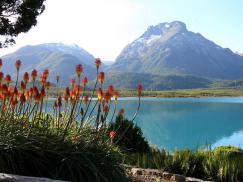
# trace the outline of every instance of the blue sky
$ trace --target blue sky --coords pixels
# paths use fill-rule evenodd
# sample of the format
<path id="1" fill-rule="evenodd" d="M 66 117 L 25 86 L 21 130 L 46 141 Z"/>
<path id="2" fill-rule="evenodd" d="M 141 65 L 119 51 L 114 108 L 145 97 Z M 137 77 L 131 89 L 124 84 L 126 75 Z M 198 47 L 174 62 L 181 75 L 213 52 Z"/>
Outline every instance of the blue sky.
<path id="1" fill-rule="evenodd" d="M 207 38 L 213 41 L 223 47 L 228 47 L 234 51 L 243 52 L 243 35 L 242 31 L 243 27 L 243 0 L 46 0 L 46 10 L 38 19 L 38 25 L 30 30 L 28 33 L 19 35 L 16 40 L 17 44 L 11 48 L 0 50 L 0 55 L 6 54 L 15 50 L 22 46 L 29 44 L 36 44 L 50 42 L 61 42 L 69 44 L 75 43 L 82 47 L 91 53 L 96 57 L 100 57 L 106 60 L 114 60 L 125 46 L 141 35 L 145 31 L 149 25 L 155 25 L 164 22 L 170 22 L 176 20 L 183 21 L 187 26 L 190 31 L 198 32 Z"/>

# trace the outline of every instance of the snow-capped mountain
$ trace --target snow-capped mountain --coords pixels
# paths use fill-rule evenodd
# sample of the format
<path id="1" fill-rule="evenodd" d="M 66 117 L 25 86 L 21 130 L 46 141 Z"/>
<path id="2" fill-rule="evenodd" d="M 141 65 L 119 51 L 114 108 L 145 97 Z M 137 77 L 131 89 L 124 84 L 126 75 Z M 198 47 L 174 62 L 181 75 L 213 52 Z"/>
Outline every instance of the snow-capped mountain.
<path id="1" fill-rule="evenodd" d="M 124 48 L 116 60 L 116 61 L 109 70 L 111 72 L 125 72 L 146 73 L 162 75 L 188 74 L 193 76 L 220 79 L 234 79 L 243 77 L 243 57 L 234 53 L 229 48 L 223 48 L 202 36 L 201 34 L 188 31 L 186 26 L 183 22 L 177 21 L 169 23 L 161 23 L 155 26 L 150 26 L 145 33 Z"/>

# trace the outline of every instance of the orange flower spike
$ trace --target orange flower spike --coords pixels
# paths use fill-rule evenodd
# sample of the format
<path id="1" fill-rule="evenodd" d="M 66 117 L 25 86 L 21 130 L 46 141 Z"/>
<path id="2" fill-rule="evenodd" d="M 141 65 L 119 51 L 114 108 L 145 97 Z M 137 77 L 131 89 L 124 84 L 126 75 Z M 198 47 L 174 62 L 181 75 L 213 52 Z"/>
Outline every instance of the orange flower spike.
<path id="1" fill-rule="evenodd" d="M 58 98 L 57 104 L 59 108 L 62 107 L 62 97 L 60 95 Z"/>
<path id="2" fill-rule="evenodd" d="M 70 91 L 69 87 L 66 87 L 65 95 L 68 97 L 70 97 Z"/>
<path id="3" fill-rule="evenodd" d="M 33 96 L 36 97 L 36 95 L 40 94 L 39 93 L 39 91 L 37 87 L 35 86 L 33 89 Z"/>
<path id="4" fill-rule="evenodd" d="M 118 115 L 122 117 L 124 117 L 125 111 L 122 107 L 119 111 Z"/>
<path id="5" fill-rule="evenodd" d="M 23 63 L 19 60 L 17 60 L 15 64 L 16 69 L 18 72 L 20 68 L 22 64 Z"/>
<path id="6" fill-rule="evenodd" d="M 84 96 L 84 103 L 87 105 L 90 99 L 89 96 L 85 95 L 87 96 Z"/>
<path id="7" fill-rule="evenodd" d="M 3 61 L 0 57 L 0 70 L 3 64 Z"/>
<path id="8" fill-rule="evenodd" d="M 75 80 L 73 79 L 71 79 L 70 82 L 71 87 L 73 88 L 75 84 Z"/>
<path id="9" fill-rule="evenodd" d="M 103 92 L 101 88 L 99 88 L 98 91 L 98 99 L 100 102 L 103 98 Z"/>
<path id="10" fill-rule="evenodd" d="M 45 87 L 48 91 L 50 88 L 51 84 L 48 80 L 45 85 Z"/>
<path id="11" fill-rule="evenodd" d="M 83 68 L 81 64 L 78 64 L 76 67 L 76 73 L 79 78 L 82 73 L 83 71 Z"/>
<path id="12" fill-rule="evenodd" d="M 101 59 L 100 58 L 96 58 L 95 62 L 97 70 L 98 68 L 99 70 L 99 68 L 101 64 Z"/>
<path id="13" fill-rule="evenodd" d="M 29 75 L 26 71 L 23 76 L 23 81 L 24 79 L 25 83 L 28 83 L 29 79 Z"/>
<path id="14" fill-rule="evenodd" d="M 0 72 L 0 83 L 1 83 L 4 77 L 4 73 L 2 72 Z"/>
<path id="15" fill-rule="evenodd" d="M 12 109 L 14 109 L 18 102 L 17 99 L 12 97 L 10 101 L 10 106 L 11 104 Z"/>
<path id="16" fill-rule="evenodd" d="M 138 92 L 138 94 L 140 97 L 143 90 L 143 87 L 140 83 L 137 88 Z"/>
<path id="17" fill-rule="evenodd" d="M 77 95 L 81 94 L 82 90 L 82 87 L 80 85 L 76 85 L 74 90 L 75 90 L 76 95 Z"/>
<path id="18" fill-rule="evenodd" d="M 104 111 L 106 114 L 109 113 L 109 109 L 108 105 L 105 105 L 103 111 L 104 109 Z"/>
<path id="19" fill-rule="evenodd" d="M 37 93 L 35 96 L 35 100 L 36 102 L 40 102 L 42 99 L 42 97 L 40 93 Z"/>
<path id="20" fill-rule="evenodd" d="M 41 76 L 41 80 L 40 78 L 42 85 L 45 85 L 46 83 L 46 79 L 47 79 L 45 75 L 43 73 Z"/>
<path id="21" fill-rule="evenodd" d="M 49 70 L 47 69 L 45 69 L 43 73 L 43 74 L 47 79 L 49 75 Z"/>
<path id="22" fill-rule="evenodd" d="M 108 87 L 108 91 L 112 96 L 114 92 L 114 86 L 113 85 L 109 85 Z"/>
<path id="23" fill-rule="evenodd" d="M 37 77 L 38 73 L 37 70 L 34 69 L 31 74 L 32 80 L 33 81 L 35 81 Z"/>
<path id="24" fill-rule="evenodd" d="M 118 91 L 114 91 L 113 94 L 115 101 L 117 101 L 117 100 L 119 96 L 119 95 Z"/>
<path id="25" fill-rule="evenodd" d="M 7 84 L 10 84 L 11 82 L 11 77 L 8 73 L 8 75 L 6 75 L 5 80 Z"/>
<path id="26" fill-rule="evenodd" d="M 21 94 L 20 99 L 20 101 L 23 105 L 26 101 L 26 98 L 24 94 Z"/>
<path id="27" fill-rule="evenodd" d="M 101 84 L 103 84 L 105 79 L 105 73 L 104 72 L 100 72 L 99 76 L 98 77 L 99 80 Z"/>
<path id="28" fill-rule="evenodd" d="M 30 90 L 27 90 L 25 93 L 26 100 L 28 100 L 30 98 L 31 94 Z"/>
<path id="29" fill-rule="evenodd" d="M 108 102 L 110 101 L 112 96 L 111 95 L 109 91 L 108 90 L 105 94 L 105 101 Z"/>
<path id="30" fill-rule="evenodd" d="M 56 77 L 56 82 L 59 83 L 60 77 L 58 74 Z"/>
<path id="31" fill-rule="evenodd" d="M 110 130 L 109 136 L 111 139 L 115 138 L 117 135 L 116 131 L 112 130 L 111 132 Z"/>
<path id="32" fill-rule="evenodd" d="M 34 89 L 32 88 L 29 89 L 30 93 L 30 96 L 34 96 Z"/>
<path id="33" fill-rule="evenodd" d="M 6 94 L 8 91 L 8 86 L 5 84 L 3 84 L 2 87 L 2 93 Z"/>
<path id="34" fill-rule="evenodd" d="M 83 76 L 82 82 L 84 86 L 86 86 L 88 82 L 88 78 L 85 76 L 84 78 Z"/>
<path id="35" fill-rule="evenodd" d="M 23 81 L 21 81 L 21 90 L 24 91 L 26 90 L 26 83 Z"/>

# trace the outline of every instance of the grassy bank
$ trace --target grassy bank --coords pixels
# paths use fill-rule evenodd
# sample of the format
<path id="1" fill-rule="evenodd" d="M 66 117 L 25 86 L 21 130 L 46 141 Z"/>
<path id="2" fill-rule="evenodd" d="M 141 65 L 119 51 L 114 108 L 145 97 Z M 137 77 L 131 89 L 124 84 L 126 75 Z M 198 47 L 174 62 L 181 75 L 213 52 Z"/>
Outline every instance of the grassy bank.
<path id="1" fill-rule="evenodd" d="M 160 91 L 144 91 L 142 95 L 144 97 L 163 97 L 167 98 L 176 97 L 227 97 L 236 97 L 243 96 L 243 89 L 190 89 L 188 90 L 178 90 Z M 135 96 L 135 91 L 121 91 L 121 95 L 124 96 Z"/>
<path id="2" fill-rule="evenodd" d="M 234 89 L 230 88 L 232 89 L 194 89 L 178 90 L 174 90 L 154 91 L 146 91 L 148 90 L 143 91 L 142 95 L 140 96 L 145 97 L 153 97 L 164 98 L 183 97 L 181 98 L 190 97 L 238 97 L 243 96 L 243 89 Z M 137 90 L 119 90 L 119 93 L 120 97 L 136 97 L 137 95 Z M 50 96 L 55 97 L 56 95 L 56 90 L 57 89 L 53 88 L 51 89 L 50 90 Z M 61 90 L 60 88 L 60 93 L 64 93 L 65 91 L 66 90 L 62 88 Z M 87 95 L 91 94 L 91 91 L 85 91 Z"/>
<path id="3" fill-rule="evenodd" d="M 127 156 L 126 160 L 130 165 L 143 168 L 147 168 L 160 169 L 168 172 L 180 174 L 185 176 L 189 176 L 198 178 L 206 180 L 210 180 L 220 182 L 232 182 L 243 181 L 243 150 L 239 148 L 233 147 L 219 147 L 213 150 L 200 150 L 196 151 L 184 150 L 178 150 L 173 153 L 170 153 L 164 150 L 160 150 L 154 149 L 149 153 L 138 154 L 134 154 Z"/>

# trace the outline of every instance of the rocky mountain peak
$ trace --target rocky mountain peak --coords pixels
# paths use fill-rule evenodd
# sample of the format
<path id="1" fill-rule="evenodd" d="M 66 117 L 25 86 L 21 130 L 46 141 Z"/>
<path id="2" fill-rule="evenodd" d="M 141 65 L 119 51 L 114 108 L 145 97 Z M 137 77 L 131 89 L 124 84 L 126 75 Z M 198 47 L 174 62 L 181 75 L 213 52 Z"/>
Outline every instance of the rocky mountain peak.
<path id="1" fill-rule="evenodd" d="M 169 23 L 167 22 L 158 24 L 158 25 L 153 26 L 149 26 L 147 30 L 140 38 L 144 38 L 147 39 L 151 37 L 152 36 L 161 36 L 167 33 L 172 31 L 175 32 L 183 32 L 187 31 L 186 24 L 182 22 L 178 21 L 174 21 Z"/>

